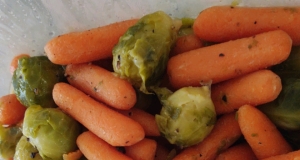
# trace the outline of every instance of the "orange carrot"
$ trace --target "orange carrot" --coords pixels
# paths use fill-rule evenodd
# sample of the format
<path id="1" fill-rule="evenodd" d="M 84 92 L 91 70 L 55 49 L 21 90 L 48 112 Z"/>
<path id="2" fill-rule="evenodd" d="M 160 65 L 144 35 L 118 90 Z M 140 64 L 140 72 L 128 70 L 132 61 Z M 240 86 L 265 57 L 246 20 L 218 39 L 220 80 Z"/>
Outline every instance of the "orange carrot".
<path id="1" fill-rule="evenodd" d="M 300 150 L 295 150 L 297 151 L 293 151 L 285 154 L 274 156 L 267 158 L 261 160 L 299 160 L 300 156 Z"/>
<path id="2" fill-rule="evenodd" d="M 202 160 L 200 159 L 207 160 L 214 160 L 219 153 L 220 153 L 229 147 L 237 140 L 242 136 L 237 120 L 235 118 L 235 113 L 231 113 L 229 114 L 225 114 L 217 120 L 216 124 L 211 132 L 203 141 L 196 145 L 185 149 L 174 158 L 173 160 Z"/>
<path id="3" fill-rule="evenodd" d="M 16 56 L 12 59 L 12 60 L 10 64 L 10 72 L 12 75 L 18 66 L 18 60 L 23 57 L 29 57 L 29 55 L 27 54 L 21 54 Z"/>
<path id="4" fill-rule="evenodd" d="M 170 57 L 173 56 L 186 52 L 192 50 L 200 48 L 204 45 L 202 41 L 195 35 L 193 34 L 189 34 L 191 35 L 186 35 L 178 38 L 176 41 L 174 48 L 172 49 L 170 53 Z"/>
<path id="5" fill-rule="evenodd" d="M 88 30 L 80 32 L 75 32 L 61 35 L 49 41 L 44 48 L 46 54 L 51 61 L 56 64 L 66 65 L 67 64 L 72 64 L 88 62 L 112 57 L 112 51 L 113 47 L 117 44 L 120 37 L 122 35 L 126 32 L 128 28 L 134 25 L 138 21 L 135 19 L 131 19 L 133 20 L 128 20 Z"/>
<path id="6" fill-rule="evenodd" d="M 218 115 L 232 112 L 240 107 L 245 104 L 256 106 L 262 104 L 272 101 L 278 96 L 282 88 L 281 81 L 280 77 L 276 75 L 276 74 L 269 70 L 261 70 L 239 77 L 226 81 L 220 83 L 212 86 L 211 97 L 214 103 L 216 112 Z"/>
<path id="7" fill-rule="evenodd" d="M 229 148 L 223 152 L 218 155 L 216 159 L 217 160 L 257 160 L 256 156 L 255 155 L 250 146 L 246 143 L 243 143 L 236 145 Z"/>
<path id="8" fill-rule="evenodd" d="M 63 154 L 63 160 L 79 160 L 83 155 L 81 151 L 80 150 L 76 150 L 76 151 L 65 154 Z"/>
<path id="9" fill-rule="evenodd" d="M 133 120 L 111 109 L 105 105 L 98 102 L 74 87 L 66 83 L 63 82 L 55 84 L 53 91 L 53 98 L 56 104 L 64 111 L 70 115 L 79 122 L 92 132 L 113 146 L 125 146 L 132 145 L 138 142 L 144 138 L 145 134 L 143 129 L 141 125 Z"/>
<path id="10" fill-rule="evenodd" d="M 293 45 L 300 45 L 300 34 L 297 26 L 300 26 L 300 7 L 242 7 L 220 6 L 215 6 L 204 10 L 199 14 L 194 23 L 193 28 L 196 35 L 200 38 L 208 41 L 217 42 L 223 42 L 250 36 L 264 32 L 280 29 L 288 33 L 293 41 Z"/>
<path id="11" fill-rule="evenodd" d="M 151 139 L 146 138 L 131 146 L 126 146 L 125 149 L 125 154 L 135 160 L 154 160 L 157 146 L 157 142 L 156 141 Z"/>
<path id="12" fill-rule="evenodd" d="M 10 94 L 0 97 L 0 124 L 5 125 L 14 125 L 22 121 L 23 118 L 26 110 L 26 107 L 19 102 L 15 94 Z"/>
<path id="13" fill-rule="evenodd" d="M 131 118 L 137 122 L 140 123 L 144 130 L 146 136 L 160 136 L 160 133 L 154 116 L 140 109 L 136 108 L 133 108 L 129 110 L 119 111 L 122 114 L 127 116 Z"/>
<path id="14" fill-rule="evenodd" d="M 285 60 L 289 56 L 292 46 L 292 42 L 289 36 L 284 32 L 280 30 L 276 30 L 251 37 L 209 46 L 183 53 L 173 57 L 168 61 L 167 71 L 171 83 L 174 88 L 180 88 L 186 86 L 198 86 L 202 83 L 209 83 L 207 82 L 217 83 L 226 80 L 248 73 L 280 63 Z"/>
<path id="15" fill-rule="evenodd" d="M 118 151 L 117 149 L 101 139 L 91 132 L 90 131 L 86 131 L 79 135 L 76 142 L 77 142 L 78 147 L 85 157 L 90 160 L 132 160 L 131 158 Z"/>
<path id="16" fill-rule="evenodd" d="M 131 84 L 127 81 L 116 76 L 111 72 L 98 66 L 90 64 L 75 64 L 71 65 L 67 65 L 65 73 L 67 77 L 69 83 L 87 94 L 100 101 L 112 107 L 123 110 L 127 110 L 131 108 L 135 105 L 137 99 L 135 90 Z"/>
<path id="17" fill-rule="evenodd" d="M 291 147 L 283 137 L 276 127 L 268 118 L 268 117 L 255 107 L 248 105 L 244 105 L 240 107 L 237 113 L 238 115 L 238 122 L 242 132 L 246 140 L 249 144 L 258 159 L 261 159 L 269 157 L 287 153 L 293 150 Z"/>

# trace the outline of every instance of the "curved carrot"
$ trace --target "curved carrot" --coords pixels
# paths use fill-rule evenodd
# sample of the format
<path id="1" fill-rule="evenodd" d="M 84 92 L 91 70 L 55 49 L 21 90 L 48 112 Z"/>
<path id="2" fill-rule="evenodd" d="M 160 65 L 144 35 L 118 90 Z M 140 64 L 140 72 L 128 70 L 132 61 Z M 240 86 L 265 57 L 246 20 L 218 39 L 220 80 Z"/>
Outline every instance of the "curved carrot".
<path id="1" fill-rule="evenodd" d="M 127 146 L 132 145 L 138 142 L 144 138 L 145 134 L 143 129 L 141 125 L 133 120 L 111 109 L 105 105 L 98 102 L 74 87 L 66 83 L 63 82 L 55 84 L 53 91 L 53 98 L 56 104 L 64 111 L 70 115 L 79 122 L 92 132 L 113 146 Z"/>
<path id="2" fill-rule="evenodd" d="M 229 148 L 223 152 L 218 155 L 216 159 L 217 160 L 258 160 L 251 148 L 247 143 L 243 143 L 236 145 Z"/>
<path id="3" fill-rule="evenodd" d="M 67 64 L 74 64 L 94 61 L 96 60 L 108 58 L 112 57 L 112 51 L 113 47 L 117 44 L 120 37 L 122 35 L 126 32 L 128 28 L 134 25 L 137 21 L 137 19 L 128 20 L 119 22 L 108 25 L 88 30 L 80 32 L 74 32 L 62 35 L 52 39 L 48 42 L 44 48 L 45 52 L 49 59 L 51 61 L 56 64 L 66 65 Z"/>
<path id="4" fill-rule="evenodd" d="M 122 114 L 127 116 L 131 118 L 140 124 L 143 128 L 145 132 L 146 136 L 160 136 L 160 133 L 154 116 L 140 109 L 136 108 L 133 108 L 129 110 L 119 111 Z"/>
<path id="5" fill-rule="evenodd" d="M 86 131 L 79 135 L 76 142 L 77 142 L 78 147 L 85 157 L 90 160 L 132 160 L 131 158 L 118 151 L 117 150 L 117 149 L 101 139 L 91 132 L 90 131 Z"/>
<path id="6" fill-rule="evenodd" d="M 242 134 L 240 128 L 236 119 L 235 118 L 235 113 L 231 113 L 229 114 L 225 114 L 217 120 L 216 124 L 211 132 L 203 141 L 198 144 L 194 146 L 189 147 L 185 149 L 174 158 L 173 160 L 214 160 L 219 153 L 220 153 L 229 147 L 237 140 L 241 137 Z"/>
<path id="7" fill-rule="evenodd" d="M 202 83 L 210 83 L 208 82 L 216 83 L 239 76 L 280 63 L 285 60 L 289 56 L 292 46 L 292 42 L 288 34 L 280 30 L 263 33 L 252 37 L 240 39 L 210 46 L 194 50 L 180 54 L 171 58 L 168 63 L 167 70 L 171 84 L 176 88 L 180 88 L 186 86 L 198 86 Z"/>
<path id="8" fill-rule="evenodd" d="M 246 140 L 249 144 L 258 159 L 261 159 L 269 157 L 287 153 L 293 150 L 291 147 L 283 137 L 274 124 L 269 120 L 267 116 L 262 113 L 261 111 L 254 107 L 249 105 L 244 105 L 238 109 L 237 116 L 239 125 L 244 136 Z"/>
<path id="9" fill-rule="evenodd" d="M 254 72 L 226 81 L 222 82 L 218 84 L 212 85 L 211 90 L 211 97 L 214 103 L 216 112 L 218 115 L 232 112 L 236 110 L 243 105 L 247 104 L 255 106 L 269 102 L 270 102 L 277 98 L 282 88 L 281 80 L 279 76 L 269 70 L 260 70 L 255 72 Z"/>
<path id="10" fill-rule="evenodd" d="M 107 71 L 107 70 L 95 65 L 91 64 L 75 64 L 73 65 L 67 65 L 65 72 L 69 83 L 87 94 L 100 101 L 112 107 L 123 110 L 127 110 L 131 108 L 135 105 L 137 99 L 135 90 L 131 84 L 127 81 L 116 76 L 111 72 Z"/>
<path id="11" fill-rule="evenodd" d="M 0 97 L 0 125 L 14 125 L 23 120 L 24 115 L 26 110 L 26 107 L 19 102 L 15 94 L 10 94 Z"/>
<path id="12" fill-rule="evenodd" d="M 151 139 L 146 138 L 131 146 L 126 146 L 125 149 L 125 154 L 135 160 L 154 160 L 157 146 L 157 142 L 156 141 Z"/>
<path id="13" fill-rule="evenodd" d="M 300 34 L 297 26 L 300 26 L 300 7 L 242 7 L 220 6 L 216 6 L 208 8 L 202 11 L 195 20 L 193 27 L 194 33 L 202 39 L 209 41 L 216 42 L 223 42 L 250 36 L 264 32 L 280 29 L 288 33 L 293 41 L 293 45 L 300 45 Z"/>
<path id="14" fill-rule="evenodd" d="M 21 54 L 16 56 L 12 59 L 12 60 L 10 64 L 10 72 L 12 75 L 18 66 L 18 60 L 23 57 L 29 57 L 29 55 L 27 54 Z"/>

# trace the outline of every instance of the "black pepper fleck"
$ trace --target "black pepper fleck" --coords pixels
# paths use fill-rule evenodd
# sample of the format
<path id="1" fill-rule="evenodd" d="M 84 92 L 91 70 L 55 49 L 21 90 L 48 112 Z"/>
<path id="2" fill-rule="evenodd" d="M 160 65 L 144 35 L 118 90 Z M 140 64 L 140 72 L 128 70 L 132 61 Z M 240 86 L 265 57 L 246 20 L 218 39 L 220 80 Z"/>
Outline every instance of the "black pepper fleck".
<path id="1" fill-rule="evenodd" d="M 35 158 L 35 157 L 37 153 L 38 152 L 31 152 L 30 156 L 32 159 Z"/>
<path id="2" fill-rule="evenodd" d="M 224 57 L 226 55 L 222 53 L 221 54 L 220 52 L 219 57 Z"/>
<path id="3" fill-rule="evenodd" d="M 222 96 L 222 102 L 223 100 L 226 104 L 227 102 L 227 96 L 225 95 Z"/>

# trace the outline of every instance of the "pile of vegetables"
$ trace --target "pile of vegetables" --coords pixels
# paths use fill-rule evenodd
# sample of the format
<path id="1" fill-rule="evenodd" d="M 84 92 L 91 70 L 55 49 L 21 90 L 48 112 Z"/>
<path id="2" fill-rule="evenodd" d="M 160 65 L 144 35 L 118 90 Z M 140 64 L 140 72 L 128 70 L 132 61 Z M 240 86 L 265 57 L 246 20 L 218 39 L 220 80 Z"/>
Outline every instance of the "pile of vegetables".
<path id="1" fill-rule="evenodd" d="M 187 18 L 175 19 L 160 10 L 137 19 L 128 20 L 85 31 L 65 34 L 52 39 L 45 46 L 46 56 L 28 57 L 30 56 L 16 57 L 17 64 L 14 68 L 12 81 L 14 93 L 0 97 L 0 159 L 43 159 L 47 160 L 94 159 L 172 159 L 176 160 L 187 159 L 241 159 L 245 157 L 255 159 L 279 159 L 285 156 L 298 156 L 300 151 L 299 138 L 300 125 L 298 96 L 300 81 L 299 73 L 300 36 L 296 33 L 298 20 L 284 18 L 289 16 L 300 17 L 299 8 L 273 7 L 255 8 L 224 6 L 215 6 L 202 11 L 196 19 Z M 251 13 L 246 20 L 245 13 Z"/>

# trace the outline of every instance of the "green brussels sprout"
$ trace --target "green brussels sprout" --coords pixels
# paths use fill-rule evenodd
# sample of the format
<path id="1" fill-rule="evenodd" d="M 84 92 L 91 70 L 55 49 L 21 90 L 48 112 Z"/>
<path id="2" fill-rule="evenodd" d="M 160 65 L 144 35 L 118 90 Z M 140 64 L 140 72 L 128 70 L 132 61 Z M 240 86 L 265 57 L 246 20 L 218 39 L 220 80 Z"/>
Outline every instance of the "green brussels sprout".
<path id="1" fill-rule="evenodd" d="M 177 32 L 181 25 L 181 21 L 175 21 L 169 16 L 165 13 L 161 11 L 159 11 L 149 14 L 141 18 L 134 26 L 130 27 L 124 35 L 120 39 L 118 43 L 113 50 L 113 68 L 115 73 L 131 82 L 134 86 L 138 87 L 142 92 L 148 93 L 147 87 L 157 84 L 165 71 L 166 66 L 168 61 L 169 53 L 171 49 L 174 44 L 177 37 Z"/>
<path id="2" fill-rule="evenodd" d="M 178 90 L 173 93 L 165 88 L 157 88 L 153 90 L 159 98 L 163 106 L 160 113 L 155 116 L 158 127 L 163 136 L 172 144 L 175 144 L 180 147 L 187 147 L 196 144 L 200 142 L 210 133 L 213 128 L 216 121 L 216 114 L 214 106 L 210 96 L 210 89 L 207 85 L 202 87 L 185 87 Z"/>
<path id="3" fill-rule="evenodd" d="M 191 18 L 182 18 L 181 21 L 182 21 L 182 25 L 179 30 L 178 32 L 178 36 L 182 36 L 189 35 L 194 33 L 193 30 L 192 26 L 193 26 L 195 19 Z"/>
<path id="4" fill-rule="evenodd" d="M 14 156 L 15 152 L 15 148 L 18 142 L 22 135 L 22 132 L 20 128 L 15 126 L 11 127 L 3 127 L 1 124 L 0 126 L 0 158 L 1 160 L 5 160 L 12 159 Z"/>
<path id="5" fill-rule="evenodd" d="M 26 110 L 24 118 L 23 127 L 23 132 L 24 136 L 28 137 L 31 144 L 36 147 L 39 152 L 40 156 L 44 159 L 49 159 L 58 160 L 62 159 L 63 154 L 67 153 L 77 150 L 76 139 L 80 133 L 80 127 L 79 123 L 69 116 L 57 108 L 43 108 L 37 105 L 35 106 L 31 106 Z"/>
<path id="6" fill-rule="evenodd" d="M 40 105 L 47 108 L 52 107 L 56 107 L 56 106 L 52 97 L 52 91 L 54 84 L 58 82 L 63 81 L 64 77 L 64 71 L 62 66 L 51 63 L 46 56 L 37 56 L 33 57 L 24 57 L 18 60 L 18 66 L 13 75 L 12 81 L 13 85 L 14 91 L 21 103 L 27 107 L 31 105 Z"/>
<path id="7" fill-rule="evenodd" d="M 16 146 L 16 150 L 14 156 L 14 160 L 43 160 L 41 156 L 39 154 L 37 149 L 30 143 L 28 138 L 26 136 L 22 136 L 20 140 L 19 141 Z"/>
<path id="8" fill-rule="evenodd" d="M 299 99 L 300 91 L 300 79 L 290 78 L 291 79 L 286 79 L 285 83 L 283 83 L 283 87 L 281 92 L 277 98 L 277 99 L 269 103 L 261 105 L 258 107 L 262 112 L 266 114 L 273 123 L 280 128 L 288 130 L 299 130 L 300 128 L 300 97 Z"/>

